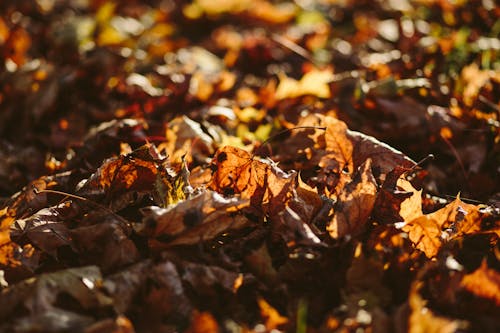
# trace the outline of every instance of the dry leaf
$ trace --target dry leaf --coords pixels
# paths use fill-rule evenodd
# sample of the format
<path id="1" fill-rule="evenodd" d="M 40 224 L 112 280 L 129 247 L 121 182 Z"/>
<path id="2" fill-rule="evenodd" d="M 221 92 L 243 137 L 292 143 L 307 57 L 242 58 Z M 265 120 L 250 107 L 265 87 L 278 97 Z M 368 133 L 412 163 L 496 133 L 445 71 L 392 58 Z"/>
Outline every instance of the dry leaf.
<path id="1" fill-rule="evenodd" d="M 260 309 L 261 315 L 265 322 L 265 326 L 268 331 L 273 331 L 271 330 L 277 329 L 284 324 L 288 323 L 288 318 L 281 316 L 279 312 L 267 302 L 262 298 L 258 298 L 258 304 Z"/>
<path id="2" fill-rule="evenodd" d="M 453 333 L 459 330 L 467 329 L 468 325 L 467 322 L 459 320 L 443 317 L 433 311 L 427 307 L 427 303 L 420 293 L 423 283 L 422 281 L 417 281 L 412 284 L 410 291 L 409 298 L 410 314 L 408 320 L 408 333 Z"/>
<path id="3" fill-rule="evenodd" d="M 473 272 L 464 276 L 460 284 L 462 288 L 463 288 L 470 292 L 478 297 L 490 300 L 498 307 L 500 307 L 500 275 L 497 271 L 493 269 L 488 267 L 486 260 L 483 260 L 482 264 Z"/>
<path id="4" fill-rule="evenodd" d="M 212 239 L 222 233 L 240 229 L 247 225 L 251 224 L 249 220 L 238 212 L 249 205 L 249 201 L 236 198 L 227 199 L 215 192 L 211 191 L 205 191 L 189 199 L 163 209 L 158 207 L 151 207 L 144 210 L 144 225 L 141 226 L 139 232 L 156 240 L 155 246 L 170 246 L 184 244 L 195 244 L 202 241 L 207 241 Z"/>
<path id="5" fill-rule="evenodd" d="M 230 196 L 238 194 L 244 199 L 249 199 L 253 207 L 261 209 L 265 212 L 274 215 L 282 209 L 291 196 L 291 191 L 295 178 L 295 173 L 288 174 L 281 170 L 273 163 L 268 160 L 260 160 L 241 149 L 229 146 L 225 146 L 217 151 L 213 159 L 211 167 L 214 172 L 208 187 L 226 196 Z"/>
<path id="6" fill-rule="evenodd" d="M 443 243 L 453 237 L 476 232 L 481 231 L 480 216 L 477 206 L 464 203 L 458 198 L 441 209 L 432 213 L 418 217 L 404 224 L 401 230 L 408 232 L 410 240 L 414 243 L 417 248 L 425 253 L 427 257 L 431 258 L 436 256 Z"/>
<path id="7" fill-rule="evenodd" d="M 371 161 L 369 158 L 358 170 L 353 179 L 352 182 L 348 183 L 340 194 L 334 208 L 335 213 L 332 220 L 327 226 L 327 230 L 332 238 L 338 239 L 347 236 L 355 236 L 362 232 L 369 218 L 375 203 L 377 188 L 376 182 L 371 171 Z"/>

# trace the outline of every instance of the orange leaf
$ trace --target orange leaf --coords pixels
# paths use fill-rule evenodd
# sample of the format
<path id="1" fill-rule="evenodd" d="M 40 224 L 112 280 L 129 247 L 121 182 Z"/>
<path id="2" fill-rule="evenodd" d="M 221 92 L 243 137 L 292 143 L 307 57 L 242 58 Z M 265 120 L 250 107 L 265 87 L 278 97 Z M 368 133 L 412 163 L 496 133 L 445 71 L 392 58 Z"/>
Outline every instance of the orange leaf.
<path id="1" fill-rule="evenodd" d="M 211 313 L 207 312 L 202 312 L 194 311 L 191 323 L 189 327 L 186 332 L 189 333 L 208 333 L 215 332 L 219 331 L 219 327 L 216 320 Z"/>
<path id="2" fill-rule="evenodd" d="M 271 331 L 288 322 L 288 318 L 281 316 L 277 310 L 269 304 L 266 300 L 262 298 L 258 298 L 258 304 L 260 309 L 261 315 L 264 318 L 267 331 Z"/>
<path id="3" fill-rule="evenodd" d="M 408 232 L 410 240 L 414 243 L 417 248 L 425 253 L 427 257 L 432 258 L 438 253 L 439 249 L 443 243 L 453 236 L 458 236 L 478 232 L 481 230 L 481 223 L 480 214 L 477 206 L 464 203 L 458 198 L 441 209 L 429 214 L 417 217 L 405 224 L 402 228 L 403 231 Z M 409 212 L 404 212 L 410 216 L 416 215 Z"/>
<path id="4" fill-rule="evenodd" d="M 495 270 L 488 267 L 486 260 L 483 260 L 481 266 L 472 273 L 468 274 L 464 276 L 461 282 L 461 286 L 470 292 L 479 297 L 484 298 L 491 300 L 495 303 L 497 307 L 500 307 L 500 274 Z"/>
<path id="5" fill-rule="evenodd" d="M 467 328 L 467 323 L 463 321 L 453 319 L 441 316 L 435 313 L 427 307 L 427 301 L 420 295 L 420 291 L 423 287 L 424 283 L 421 281 L 415 281 L 410 290 L 409 299 L 410 315 L 408 319 L 408 333 L 453 333 L 463 329 Z"/>
<path id="6" fill-rule="evenodd" d="M 208 187 L 227 196 L 238 194 L 244 199 L 250 199 L 251 205 L 256 208 L 262 208 L 265 213 L 269 212 L 273 215 L 281 210 L 291 195 L 291 189 L 295 179 L 295 174 L 288 174 L 279 169 L 273 163 L 268 160 L 259 160 L 243 150 L 235 147 L 225 146 L 217 151 L 213 159 L 212 164 L 213 175 Z"/>

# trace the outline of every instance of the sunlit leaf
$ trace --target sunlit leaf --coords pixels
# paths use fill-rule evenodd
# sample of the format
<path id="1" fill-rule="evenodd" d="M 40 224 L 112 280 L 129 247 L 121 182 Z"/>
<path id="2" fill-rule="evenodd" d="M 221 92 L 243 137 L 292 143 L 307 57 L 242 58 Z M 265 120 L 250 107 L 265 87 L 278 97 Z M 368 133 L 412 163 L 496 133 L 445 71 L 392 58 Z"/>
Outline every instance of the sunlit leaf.
<path id="1" fill-rule="evenodd" d="M 354 176 L 352 182 L 348 183 L 340 194 L 336 205 L 335 203 L 333 220 L 327 226 L 327 230 L 332 238 L 338 239 L 347 236 L 355 236 L 363 231 L 371 213 L 375 203 L 377 188 L 376 182 L 371 171 L 372 164 L 369 158 L 366 163 L 362 165 Z"/>

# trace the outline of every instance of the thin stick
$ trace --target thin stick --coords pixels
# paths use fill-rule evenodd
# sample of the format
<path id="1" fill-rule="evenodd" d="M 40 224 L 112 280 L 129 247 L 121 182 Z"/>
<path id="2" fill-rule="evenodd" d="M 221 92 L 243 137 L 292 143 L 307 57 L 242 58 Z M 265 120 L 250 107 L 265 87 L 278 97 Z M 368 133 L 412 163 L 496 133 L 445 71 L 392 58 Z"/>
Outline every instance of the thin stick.
<path id="1" fill-rule="evenodd" d="M 317 65 L 316 61 L 313 59 L 308 51 L 299 45 L 290 40 L 279 35 L 275 33 L 273 33 L 271 37 L 275 41 L 286 48 L 297 54 L 316 65 Z"/>

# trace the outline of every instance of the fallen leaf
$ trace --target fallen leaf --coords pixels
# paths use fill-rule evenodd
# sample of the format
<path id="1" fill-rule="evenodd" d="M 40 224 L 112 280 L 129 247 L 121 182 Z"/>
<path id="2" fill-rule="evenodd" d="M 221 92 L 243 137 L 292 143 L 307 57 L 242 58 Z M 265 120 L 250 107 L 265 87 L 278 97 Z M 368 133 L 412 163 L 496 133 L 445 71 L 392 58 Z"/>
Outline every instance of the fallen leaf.
<path id="1" fill-rule="evenodd" d="M 487 299 L 491 301 L 498 307 L 500 306 L 500 274 L 495 270 L 489 267 L 485 259 L 482 264 L 473 272 L 464 276 L 460 284 L 462 288 L 466 289 L 466 290 L 480 298 Z"/>
<path id="2" fill-rule="evenodd" d="M 473 205 L 464 203 L 458 198 L 444 207 L 434 212 L 413 219 L 405 223 L 402 230 L 408 233 L 410 239 L 418 249 L 422 251 L 430 258 L 436 256 L 443 243 L 454 237 L 476 232 L 481 230 L 478 207 Z M 408 213 L 411 217 L 415 213 Z"/>
<path id="3" fill-rule="evenodd" d="M 129 231 L 123 225 L 122 221 L 112 216 L 110 216 L 101 223 L 76 228 L 70 231 L 73 248 L 79 257 L 79 261 L 83 264 L 90 264 L 98 265 L 105 273 L 135 262 L 139 260 L 140 256 L 135 244 L 129 239 L 128 235 Z"/>
<path id="4" fill-rule="evenodd" d="M 188 333 L 208 333 L 215 332 L 219 331 L 219 326 L 215 318 L 208 312 L 202 312 L 194 311 L 191 321 L 190 327 L 185 331 Z"/>
<path id="5" fill-rule="evenodd" d="M 427 302 L 420 293 L 423 285 L 423 281 L 415 281 L 412 285 L 410 290 L 409 299 L 410 314 L 408 320 L 408 332 L 413 333 L 452 333 L 458 330 L 463 330 L 468 328 L 468 324 L 466 321 L 449 318 L 440 315 L 427 307 Z"/>
<path id="6" fill-rule="evenodd" d="M 321 98 L 330 98 L 331 96 L 329 82 L 333 80 L 333 74 L 330 69 L 320 70 L 315 69 L 308 72 L 298 81 L 288 77 L 282 76 L 276 91 L 276 98 L 278 99 L 293 98 L 305 95 L 312 95 Z"/>
<path id="7" fill-rule="evenodd" d="M 208 187 L 226 196 L 238 195 L 243 199 L 249 199 L 252 206 L 274 215 L 281 210 L 289 199 L 291 193 L 291 189 L 294 183 L 295 173 L 288 174 L 277 167 L 274 163 L 267 160 L 260 160 L 256 157 L 252 157 L 249 153 L 241 149 L 229 146 L 225 146 L 217 151 L 213 159 L 211 167 L 213 171 L 212 180 L 208 185 Z"/>
<path id="8" fill-rule="evenodd" d="M 62 204 L 56 207 L 44 208 L 27 218 L 16 220 L 11 228 L 11 238 L 17 243 L 22 245 L 29 242 L 36 246 L 37 248 L 54 257 L 57 258 L 57 249 L 63 246 L 68 246 L 72 247 L 72 242 L 68 227 L 62 222 L 61 212 L 66 205 Z"/>
<path id="9" fill-rule="evenodd" d="M 258 298 L 258 304 L 260 309 L 261 315 L 265 322 L 265 326 L 268 331 L 273 331 L 271 330 L 277 329 L 284 324 L 288 323 L 288 318 L 280 315 L 278 311 L 263 298 Z"/>
<path id="10" fill-rule="evenodd" d="M 228 199 L 213 191 L 205 191 L 187 200 L 178 203 L 167 208 L 151 207 L 144 211 L 143 225 L 139 226 L 139 232 L 156 240 L 155 246 L 169 246 L 185 244 L 195 244 L 199 242 L 208 241 L 214 238 L 221 233 L 239 229 L 250 224 L 249 220 L 243 216 L 240 212 L 243 208 L 248 207 L 248 200 L 233 198 Z"/>
<path id="11" fill-rule="evenodd" d="M 355 236 L 363 231 L 372 211 L 376 200 L 377 188 L 376 182 L 372 174 L 371 169 L 372 164 L 370 158 L 361 166 L 360 166 L 352 181 L 348 183 L 339 195 L 338 200 L 334 207 L 334 215 L 332 220 L 327 224 L 327 230 L 332 238 L 337 239 L 348 236 Z"/>
<path id="12" fill-rule="evenodd" d="M 97 288 L 102 278 L 101 273 L 96 266 L 78 267 L 40 275 L 38 277 L 25 280 L 3 290 L 0 299 L 0 318 L 4 320 L 10 317 L 18 318 L 20 321 L 14 322 L 13 326 L 24 325 L 28 327 L 36 327 L 40 325 L 48 325 L 42 327 L 50 327 L 55 330 L 68 329 L 80 330 L 93 322 L 93 318 L 72 312 L 70 303 L 61 302 L 60 298 L 66 296 L 70 297 L 83 309 L 87 310 L 105 308 L 111 305 L 111 299 L 106 296 Z M 68 320 L 61 322 L 57 314 L 67 316 Z"/>

